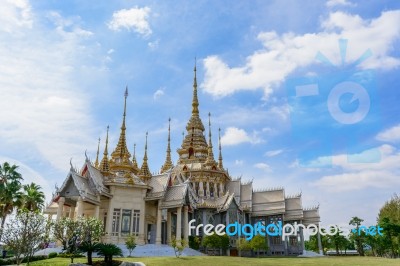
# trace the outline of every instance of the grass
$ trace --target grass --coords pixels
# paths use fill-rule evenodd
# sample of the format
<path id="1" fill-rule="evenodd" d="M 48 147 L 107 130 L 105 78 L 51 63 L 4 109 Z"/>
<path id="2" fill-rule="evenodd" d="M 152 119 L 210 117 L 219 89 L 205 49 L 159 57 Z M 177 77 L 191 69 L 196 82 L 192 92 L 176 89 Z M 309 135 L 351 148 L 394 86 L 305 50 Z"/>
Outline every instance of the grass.
<path id="1" fill-rule="evenodd" d="M 382 266 L 399 265 L 400 261 L 399 259 L 392 259 L 369 257 L 333 257 L 311 258 L 279 257 L 255 258 L 249 258 L 209 256 L 199 256 L 197 257 L 184 257 L 180 258 L 170 257 L 153 257 L 131 258 L 117 258 L 118 260 L 131 261 L 140 261 L 146 264 L 146 266 L 156 266 L 160 265 L 171 266 L 185 266 L 189 265 L 198 266 L 244 266 L 242 265 L 251 266 L 265 265 L 284 266 L 309 265 L 322 266 L 326 265 L 333 266 L 349 265 L 354 266 Z M 70 259 L 66 258 L 55 258 L 31 263 L 32 266 L 66 266 L 70 264 Z M 74 262 L 86 262 L 86 258 L 79 258 L 74 260 Z"/>

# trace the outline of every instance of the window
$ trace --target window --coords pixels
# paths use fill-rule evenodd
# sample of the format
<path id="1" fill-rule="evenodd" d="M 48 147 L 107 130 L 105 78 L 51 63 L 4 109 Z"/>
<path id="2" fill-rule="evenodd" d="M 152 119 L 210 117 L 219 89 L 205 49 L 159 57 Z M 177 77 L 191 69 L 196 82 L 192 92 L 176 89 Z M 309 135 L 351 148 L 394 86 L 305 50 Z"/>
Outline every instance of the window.
<path id="1" fill-rule="evenodd" d="M 103 223 L 104 229 L 103 227 L 104 232 L 106 232 L 106 228 L 107 218 L 107 212 L 104 213 Z"/>
<path id="2" fill-rule="evenodd" d="M 112 236 L 118 236 L 119 232 L 120 218 L 121 213 L 121 209 L 114 209 L 113 213 L 112 228 Z"/>
<path id="3" fill-rule="evenodd" d="M 140 210 L 134 210 L 133 215 L 132 232 L 132 234 L 137 236 L 139 233 L 139 228 L 140 214 Z"/>
<path id="4" fill-rule="evenodd" d="M 210 183 L 209 188 L 210 186 L 210 197 L 214 197 L 214 183 Z"/>
<path id="5" fill-rule="evenodd" d="M 280 236 L 272 236 L 271 239 L 272 244 L 274 245 L 278 245 L 282 244 L 282 240 Z"/>
<path id="6" fill-rule="evenodd" d="M 131 218 L 132 212 L 131 210 L 126 210 L 124 209 L 122 213 L 121 230 L 121 235 L 124 236 L 129 235 L 130 233 Z"/>

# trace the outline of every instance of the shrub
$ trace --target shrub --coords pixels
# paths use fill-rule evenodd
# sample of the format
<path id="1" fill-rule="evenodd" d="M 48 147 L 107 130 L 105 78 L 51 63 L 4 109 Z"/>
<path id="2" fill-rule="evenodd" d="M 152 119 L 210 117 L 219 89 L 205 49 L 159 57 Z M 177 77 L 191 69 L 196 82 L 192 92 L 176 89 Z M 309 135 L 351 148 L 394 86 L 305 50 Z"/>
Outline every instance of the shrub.
<path id="1" fill-rule="evenodd" d="M 97 254 L 101 256 L 104 256 L 104 261 L 108 266 L 112 266 L 113 264 L 112 260 L 113 256 L 123 256 L 122 251 L 117 245 L 108 243 L 100 243 L 98 246 Z"/>
<path id="2" fill-rule="evenodd" d="M 200 246 L 201 240 L 198 236 L 189 236 L 189 247 L 196 250 L 199 250 Z"/>
<path id="3" fill-rule="evenodd" d="M 54 258 L 58 256 L 58 253 L 56 252 L 52 252 L 48 254 L 48 258 Z"/>

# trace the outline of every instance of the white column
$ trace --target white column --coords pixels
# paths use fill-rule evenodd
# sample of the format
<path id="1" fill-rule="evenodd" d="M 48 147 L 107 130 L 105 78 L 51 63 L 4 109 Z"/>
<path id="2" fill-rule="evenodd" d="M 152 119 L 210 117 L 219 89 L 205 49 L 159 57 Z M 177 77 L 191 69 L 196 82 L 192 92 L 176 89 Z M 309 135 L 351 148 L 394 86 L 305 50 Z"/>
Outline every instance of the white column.
<path id="1" fill-rule="evenodd" d="M 143 240 L 143 243 L 146 243 L 147 239 L 147 235 L 145 233 L 145 206 L 146 202 L 144 201 L 142 201 L 142 206 L 140 210 L 139 227 L 139 240 L 140 238 L 142 242 Z M 143 199 L 146 195 L 146 190 L 142 190 L 142 197 Z"/>
<path id="2" fill-rule="evenodd" d="M 58 201 L 57 217 L 57 219 L 56 217 L 57 221 L 61 219 L 63 214 L 63 209 L 65 201 L 65 198 L 64 197 L 60 197 Z"/>
<path id="3" fill-rule="evenodd" d="M 224 193 L 223 187 L 223 183 L 222 182 L 218 185 L 220 185 L 220 195 L 218 196 L 222 196 Z"/>
<path id="4" fill-rule="evenodd" d="M 77 218 L 81 217 L 83 214 L 83 202 L 81 197 L 78 197 L 77 206 Z"/>
<path id="5" fill-rule="evenodd" d="M 217 183 L 214 183 L 214 198 L 220 197 L 219 196 L 218 192 L 217 194 L 218 190 L 217 187 Z"/>
<path id="6" fill-rule="evenodd" d="M 162 214 L 161 205 L 161 200 L 158 201 L 157 216 L 156 233 L 156 244 L 161 244 L 161 234 Z"/>
<path id="7" fill-rule="evenodd" d="M 70 209 L 69 218 L 73 219 L 74 217 L 75 210 L 75 206 L 71 206 Z"/>
<path id="8" fill-rule="evenodd" d="M 171 242 L 171 225 L 172 219 L 171 212 L 167 211 L 167 244 L 170 244 Z"/>
<path id="9" fill-rule="evenodd" d="M 186 243 L 186 245 L 187 247 L 189 242 L 188 237 L 189 233 L 188 226 L 188 206 L 185 206 L 183 207 L 184 211 L 184 217 L 183 221 L 184 231 L 184 239 Z"/>
<path id="10" fill-rule="evenodd" d="M 177 218 L 176 235 L 176 239 L 177 241 L 181 241 L 181 230 L 182 232 L 181 226 L 182 220 L 181 222 L 181 217 L 182 207 L 178 207 L 177 210 Z"/>
<path id="11" fill-rule="evenodd" d="M 210 196 L 210 185 L 208 181 L 207 180 L 206 187 L 206 195 L 208 199 Z"/>
<path id="12" fill-rule="evenodd" d="M 95 205 L 94 216 L 96 219 L 99 219 L 100 206 L 99 205 Z"/>

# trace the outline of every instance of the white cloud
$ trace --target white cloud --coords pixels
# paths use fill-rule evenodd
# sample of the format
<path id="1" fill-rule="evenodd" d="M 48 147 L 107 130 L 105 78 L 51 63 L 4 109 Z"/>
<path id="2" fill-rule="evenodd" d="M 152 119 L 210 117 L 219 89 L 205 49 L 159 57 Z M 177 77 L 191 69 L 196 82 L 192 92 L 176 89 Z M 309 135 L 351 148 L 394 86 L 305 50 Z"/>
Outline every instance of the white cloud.
<path id="1" fill-rule="evenodd" d="M 163 89 L 158 89 L 153 95 L 153 99 L 156 100 L 157 100 L 165 94 Z"/>
<path id="2" fill-rule="evenodd" d="M 228 127 L 225 131 L 223 136 L 221 138 L 221 144 L 225 146 L 237 145 L 239 144 L 248 142 L 253 144 L 260 143 L 261 141 L 256 135 L 255 133 L 251 136 L 243 129 L 238 128 L 234 127 Z"/>
<path id="3" fill-rule="evenodd" d="M 330 0 L 326 2 L 326 6 L 328 7 L 343 6 L 356 6 L 356 4 L 349 2 L 346 0 Z"/>
<path id="4" fill-rule="evenodd" d="M 267 171 L 271 171 L 271 169 L 270 165 L 269 165 L 265 163 L 257 163 L 253 166 L 256 168 Z"/>
<path id="5" fill-rule="evenodd" d="M 0 84 L 1 90 L 0 105 L 3 109 L 0 113 L 0 136 L 0 147 L 16 147 L 11 151 L 24 157 L 32 157 L 36 160 L 53 166 L 58 169 L 65 170 L 70 157 L 83 158 L 83 151 L 92 143 L 95 148 L 92 132 L 94 127 L 89 114 L 90 103 L 83 90 L 79 77 L 83 66 L 90 67 L 88 59 L 96 50 L 86 46 L 87 32 L 74 23 L 74 19 L 65 19 L 53 11 L 50 16 L 56 19 L 54 29 L 43 28 L 39 26 L 33 29 L 17 28 L 18 34 L 14 31 L 0 35 L 0 74 Z M 6 156 L 7 152 L 1 150 L 2 156 Z M 86 81 L 90 77 L 85 77 Z"/>
<path id="6" fill-rule="evenodd" d="M 148 18 L 151 11 L 150 7 L 137 8 L 139 7 L 135 7 L 130 9 L 124 9 L 114 12 L 111 20 L 108 24 L 108 26 L 111 30 L 118 31 L 122 29 L 132 30 L 144 36 L 149 36 L 152 32 L 148 22 Z"/>
<path id="7" fill-rule="evenodd" d="M 265 154 L 265 156 L 269 157 L 273 157 L 282 153 L 283 151 L 283 149 L 277 149 L 279 150 L 275 150 L 267 151 Z"/>
<path id="8" fill-rule="evenodd" d="M 322 31 L 315 33 L 309 33 L 298 35 L 289 32 L 279 35 L 275 32 L 261 32 L 258 36 L 258 40 L 263 44 L 263 48 L 248 56 L 244 65 L 236 67 L 230 67 L 218 55 L 211 55 L 204 59 L 205 77 L 201 86 L 208 93 L 216 97 L 223 97 L 239 91 L 263 89 L 264 93 L 264 99 L 268 99 L 276 88 L 285 80 L 287 76 L 297 70 L 317 63 L 315 57 L 318 51 L 322 52 L 333 64 L 341 65 L 340 51 L 338 45 L 338 38 L 348 39 L 346 63 L 354 62 L 369 48 L 372 52 L 372 56 L 359 65 L 364 68 L 391 69 L 400 65 L 400 59 L 389 54 L 393 51 L 393 45 L 400 36 L 400 10 L 382 12 L 380 17 L 370 20 L 365 20 L 357 15 L 353 15 L 342 12 L 333 12 L 321 22 Z"/>
<path id="9" fill-rule="evenodd" d="M 148 42 L 148 47 L 153 50 L 157 49 L 159 45 L 159 39 L 156 40 L 151 42 Z"/>
<path id="10" fill-rule="evenodd" d="M 0 9 L 0 31 L 4 31 L 9 33 L 13 32 L 19 28 L 32 28 L 32 15 L 31 8 L 30 4 L 28 0 L 5 0 L 7 1 L 2 1 L 2 5 Z"/>
<path id="11" fill-rule="evenodd" d="M 343 173 L 324 176 L 311 185 L 316 186 L 332 191 L 361 190 L 369 187 L 376 188 L 383 188 L 398 187 L 400 184 L 400 166 L 398 162 L 400 161 L 400 152 L 390 145 L 383 145 L 378 148 L 381 156 L 380 160 L 374 163 L 348 163 L 348 156 L 344 154 L 333 156 L 331 161 L 333 166 L 342 170 Z M 370 154 L 374 149 L 363 151 L 363 154 Z M 317 160 L 322 162 L 327 160 L 320 156 Z"/>
<path id="12" fill-rule="evenodd" d="M 242 166 L 244 162 L 243 160 L 235 160 L 235 165 Z"/>
<path id="13" fill-rule="evenodd" d="M 399 142 L 400 140 L 400 124 L 388 129 L 387 129 L 382 132 L 379 133 L 376 138 L 377 140 L 391 142 Z"/>

